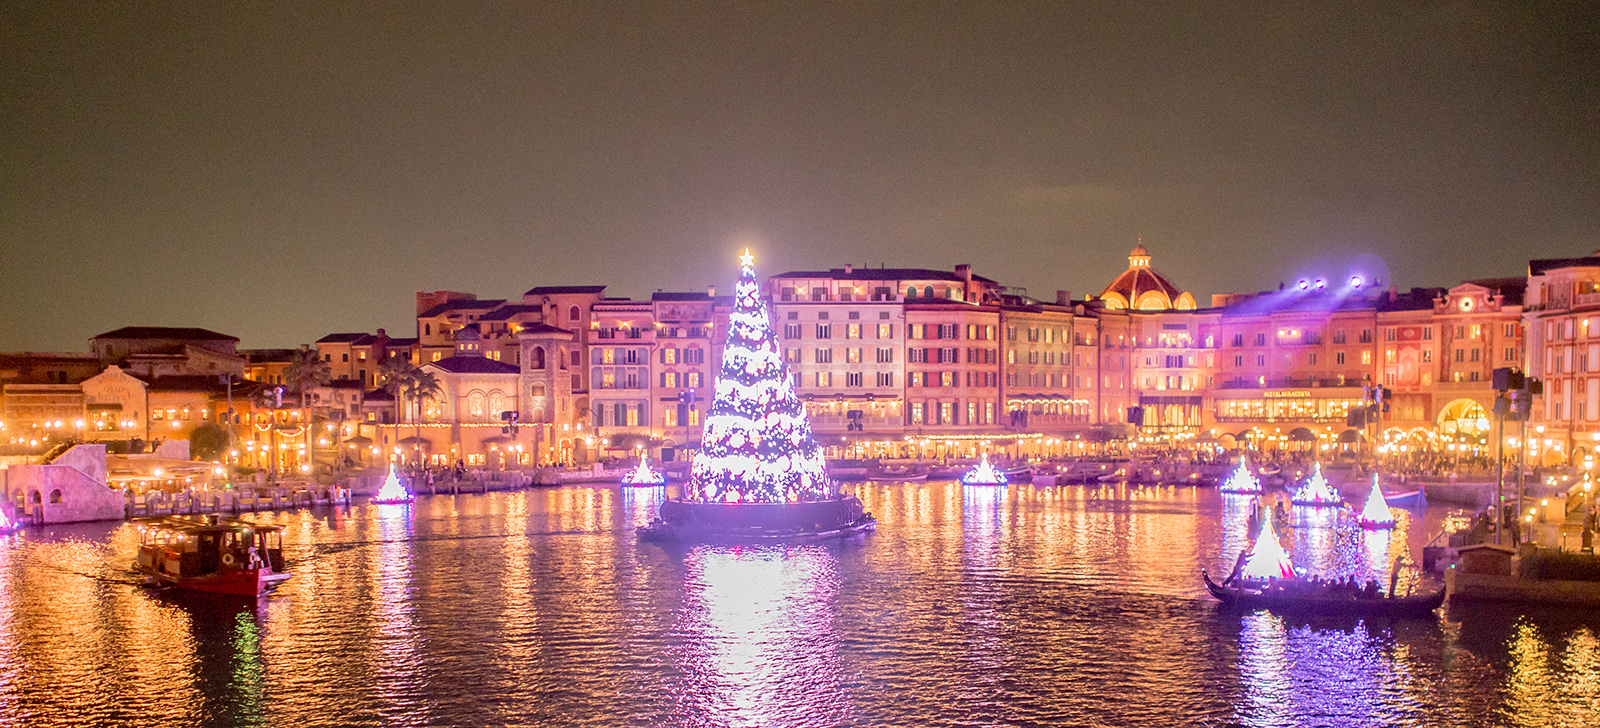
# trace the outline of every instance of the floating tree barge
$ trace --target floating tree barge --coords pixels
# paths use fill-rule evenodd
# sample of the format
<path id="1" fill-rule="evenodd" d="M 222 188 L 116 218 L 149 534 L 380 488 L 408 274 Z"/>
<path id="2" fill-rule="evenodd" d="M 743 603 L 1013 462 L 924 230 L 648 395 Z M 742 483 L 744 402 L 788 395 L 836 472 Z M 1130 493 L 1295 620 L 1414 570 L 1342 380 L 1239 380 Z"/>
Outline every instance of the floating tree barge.
<path id="1" fill-rule="evenodd" d="M 841 494 L 830 475 L 774 333 L 767 307 L 760 295 L 751 254 L 744 253 L 724 353 L 702 439 L 703 447 L 696 453 L 683 497 L 663 502 L 657 519 L 638 529 L 642 539 L 659 541 L 752 542 L 838 538 L 873 530 L 877 522 L 855 497 Z"/>

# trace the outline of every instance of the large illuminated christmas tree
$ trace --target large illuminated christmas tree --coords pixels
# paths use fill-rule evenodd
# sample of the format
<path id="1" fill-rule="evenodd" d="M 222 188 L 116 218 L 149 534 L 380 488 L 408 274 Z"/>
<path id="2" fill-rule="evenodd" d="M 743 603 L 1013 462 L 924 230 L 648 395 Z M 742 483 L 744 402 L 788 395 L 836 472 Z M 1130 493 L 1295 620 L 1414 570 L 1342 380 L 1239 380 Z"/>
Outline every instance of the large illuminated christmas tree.
<path id="1" fill-rule="evenodd" d="M 685 500 L 720 503 L 793 503 L 828 499 L 832 492 L 820 446 L 816 442 L 773 331 L 766 304 L 760 297 L 751 254 L 741 255 L 741 271 L 713 403 L 705 423 L 701 451 L 695 456 Z"/>

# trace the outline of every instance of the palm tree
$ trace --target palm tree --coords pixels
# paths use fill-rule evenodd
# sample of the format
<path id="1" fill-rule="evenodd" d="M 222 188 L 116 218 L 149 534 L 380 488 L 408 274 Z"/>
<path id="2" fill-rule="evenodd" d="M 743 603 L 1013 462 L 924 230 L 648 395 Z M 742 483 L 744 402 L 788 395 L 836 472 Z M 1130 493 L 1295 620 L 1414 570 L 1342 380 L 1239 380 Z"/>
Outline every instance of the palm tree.
<path id="1" fill-rule="evenodd" d="M 303 344 L 298 352 L 292 356 L 291 362 L 284 372 L 284 380 L 298 391 L 300 400 L 300 412 L 306 440 L 305 447 L 307 458 L 305 465 L 313 462 L 312 433 L 314 420 L 307 411 L 307 393 L 310 388 L 327 384 L 331 379 L 331 369 L 328 363 L 322 360 L 316 351 Z"/>
<path id="2" fill-rule="evenodd" d="M 403 379 L 403 388 L 406 394 L 411 397 L 412 401 L 416 408 L 416 414 L 414 420 L 416 427 L 415 446 L 420 448 L 420 426 L 423 413 L 423 402 L 437 399 L 443 396 L 443 387 L 435 374 L 431 371 L 418 368 L 410 371 Z M 420 463 L 420 452 L 417 459 Z"/>
<path id="3" fill-rule="evenodd" d="M 390 356 L 383 361 L 377 377 L 382 389 L 394 398 L 395 406 L 395 415 L 394 422 L 398 425 L 401 420 L 400 416 L 401 394 L 406 388 L 406 382 L 414 368 L 406 357 Z"/>
<path id="4" fill-rule="evenodd" d="M 296 388 L 300 395 L 302 414 L 307 405 L 307 391 L 311 388 L 327 384 L 331 379 L 331 369 L 328 363 L 322 360 L 315 351 L 311 350 L 308 345 L 302 345 L 301 349 L 294 354 L 289 365 L 284 371 L 284 380 Z"/>

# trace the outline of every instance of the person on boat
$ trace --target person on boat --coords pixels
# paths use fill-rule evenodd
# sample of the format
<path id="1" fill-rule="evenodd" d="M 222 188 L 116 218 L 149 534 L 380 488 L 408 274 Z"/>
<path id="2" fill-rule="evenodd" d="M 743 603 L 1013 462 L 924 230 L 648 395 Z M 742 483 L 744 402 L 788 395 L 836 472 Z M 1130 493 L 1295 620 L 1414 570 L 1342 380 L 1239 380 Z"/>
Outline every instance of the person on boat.
<path id="1" fill-rule="evenodd" d="M 1222 583 L 1223 586 L 1228 586 L 1239 578 L 1248 560 L 1249 553 L 1249 549 L 1244 549 L 1240 554 L 1229 576 Z"/>

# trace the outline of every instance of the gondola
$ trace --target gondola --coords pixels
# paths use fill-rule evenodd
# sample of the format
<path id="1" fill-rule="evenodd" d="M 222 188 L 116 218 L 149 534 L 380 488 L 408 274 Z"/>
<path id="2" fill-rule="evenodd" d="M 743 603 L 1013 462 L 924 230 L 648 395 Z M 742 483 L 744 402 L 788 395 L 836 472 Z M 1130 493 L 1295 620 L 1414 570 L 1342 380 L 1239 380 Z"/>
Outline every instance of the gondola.
<path id="1" fill-rule="evenodd" d="M 1274 611 L 1325 616 L 1347 616 L 1428 617 L 1442 605 L 1446 597 L 1446 591 L 1443 587 L 1431 592 L 1414 596 L 1369 598 L 1329 597 L 1306 594 L 1264 593 L 1257 589 L 1220 586 L 1213 582 L 1206 571 L 1202 569 L 1202 578 L 1209 593 L 1226 606 L 1244 609 L 1266 609 Z"/>

